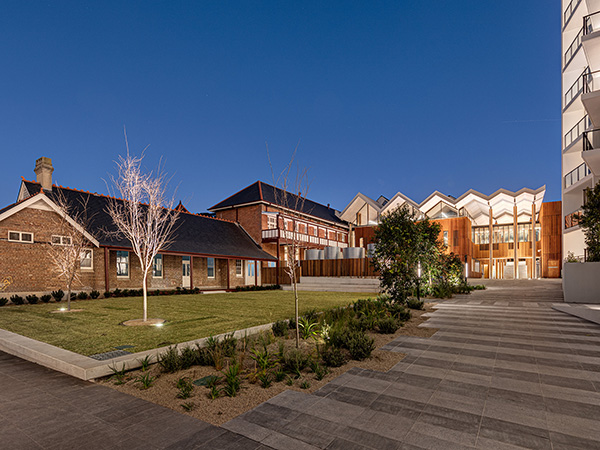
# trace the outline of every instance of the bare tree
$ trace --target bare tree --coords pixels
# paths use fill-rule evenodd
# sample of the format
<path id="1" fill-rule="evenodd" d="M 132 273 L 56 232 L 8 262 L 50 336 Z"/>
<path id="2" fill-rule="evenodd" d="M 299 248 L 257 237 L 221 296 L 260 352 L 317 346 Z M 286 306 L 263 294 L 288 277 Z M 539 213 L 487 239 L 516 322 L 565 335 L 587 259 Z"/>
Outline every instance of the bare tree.
<path id="1" fill-rule="evenodd" d="M 301 218 L 309 187 L 307 168 L 301 169 L 294 164 L 298 146 L 294 149 L 290 161 L 276 179 L 267 147 L 267 152 L 274 185 L 275 203 L 285 209 L 285 215 L 290 217 L 293 230 L 287 230 L 284 224 L 281 235 L 287 254 L 284 269 L 290 280 L 294 296 L 295 308 L 295 334 L 296 346 L 298 349 L 300 340 L 299 327 L 299 312 L 298 281 L 300 270 L 300 252 L 302 241 L 298 221 Z M 295 175 L 291 172 L 296 169 Z"/>
<path id="2" fill-rule="evenodd" d="M 90 230 L 87 212 L 87 198 L 80 199 L 81 205 L 76 207 L 68 202 L 62 192 L 58 190 L 53 199 L 57 209 L 57 214 L 54 218 L 53 228 L 55 234 L 52 235 L 48 253 L 56 273 L 60 279 L 64 280 L 67 293 L 67 310 L 71 311 L 71 292 L 75 284 L 81 282 L 81 264 L 91 258 L 90 239 L 94 237 Z"/>
<path id="3" fill-rule="evenodd" d="M 143 322 L 147 321 L 147 278 L 157 254 L 171 243 L 174 236 L 176 222 L 179 216 L 179 212 L 173 209 L 174 197 L 167 198 L 167 190 L 168 180 L 166 175 L 159 166 L 157 173 L 143 173 L 141 165 L 144 156 L 139 157 L 131 156 L 127 145 L 127 157 L 118 157 L 116 178 L 111 177 L 115 192 L 120 199 L 113 199 L 106 210 L 111 217 L 117 229 L 116 234 L 125 237 L 131 244 L 133 251 L 139 260 L 142 273 L 143 301 Z"/>

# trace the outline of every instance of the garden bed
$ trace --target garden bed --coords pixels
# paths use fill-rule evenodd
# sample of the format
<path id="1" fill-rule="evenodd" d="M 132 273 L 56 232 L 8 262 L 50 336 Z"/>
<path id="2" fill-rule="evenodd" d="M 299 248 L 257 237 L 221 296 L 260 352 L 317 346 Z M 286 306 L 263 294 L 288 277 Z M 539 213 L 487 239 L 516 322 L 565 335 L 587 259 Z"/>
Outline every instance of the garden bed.
<path id="1" fill-rule="evenodd" d="M 243 342 L 237 342 L 238 353 L 232 358 L 224 358 L 220 364 L 224 369 L 218 370 L 212 365 L 195 365 L 184 370 L 168 373 L 158 364 L 152 364 L 146 371 L 140 370 L 129 372 L 118 377 L 111 377 L 97 381 L 120 391 L 164 406 L 216 425 L 220 425 L 268 400 L 287 389 L 291 389 L 309 393 L 313 392 L 351 368 L 357 367 L 385 372 L 402 360 L 405 355 L 381 350 L 382 346 L 401 335 L 429 337 L 437 330 L 430 328 L 417 328 L 426 319 L 423 314 L 432 310 L 434 303 L 426 303 L 424 310 L 411 310 L 412 316 L 394 334 L 383 334 L 373 331 L 366 331 L 366 336 L 373 340 L 375 349 L 368 358 L 360 361 L 351 359 L 339 367 L 326 367 L 317 355 L 317 345 L 322 352 L 326 345 L 323 340 L 314 337 L 301 340 L 300 348 L 304 355 L 311 355 L 312 362 L 293 376 L 288 371 L 281 381 L 276 381 L 274 374 L 284 365 L 278 355 L 282 352 L 287 355 L 293 354 L 295 350 L 294 330 L 289 330 L 284 338 L 274 338 L 271 332 L 249 339 L 246 352 L 239 350 L 245 346 Z M 182 390 L 176 386 L 184 379 L 186 384 L 212 376 L 221 378 L 212 393 L 219 391 L 219 396 L 215 399 L 210 398 L 211 389 L 205 386 L 194 386 L 189 398 L 180 398 Z M 239 391 L 233 396 L 228 396 L 225 392 L 227 385 L 224 375 L 232 365 L 242 360 L 239 379 L 241 383 Z M 253 357 L 251 348 L 258 349 L 258 354 L 266 352 L 271 355 L 272 367 L 267 371 L 272 377 L 271 383 L 266 389 L 258 375 L 265 373 Z M 319 374 L 314 371 L 317 364 L 324 370 L 326 374 Z M 144 389 L 144 376 L 147 382 L 151 381 L 149 388 Z"/>

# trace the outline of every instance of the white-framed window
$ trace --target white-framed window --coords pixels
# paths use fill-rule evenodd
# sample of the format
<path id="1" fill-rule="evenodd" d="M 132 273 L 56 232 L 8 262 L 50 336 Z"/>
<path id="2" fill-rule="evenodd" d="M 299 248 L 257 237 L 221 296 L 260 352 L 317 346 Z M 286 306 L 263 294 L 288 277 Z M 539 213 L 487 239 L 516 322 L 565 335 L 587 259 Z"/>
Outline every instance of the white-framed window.
<path id="1" fill-rule="evenodd" d="M 13 231 L 9 231 L 8 234 L 8 240 L 12 242 L 34 243 L 33 242 L 33 233 L 27 232 Z"/>
<path id="2" fill-rule="evenodd" d="M 238 277 L 242 277 L 243 275 L 243 261 L 241 260 L 236 260 L 236 276 Z"/>
<path id="3" fill-rule="evenodd" d="M 268 221 L 267 228 L 270 229 L 274 229 L 278 228 L 277 225 L 277 216 L 274 214 L 269 214 L 267 215 Z"/>
<path id="4" fill-rule="evenodd" d="M 162 278 L 163 276 L 163 255 L 159 254 L 158 254 L 154 257 L 153 264 L 153 270 L 152 274 L 153 278 Z"/>
<path id="5" fill-rule="evenodd" d="M 51 235 L 51 244 L 54 245 L 60 245 L 64 246 L 72 244 L 72 240 L 70 236 Z"/>
<path id="6" fill-rule="evenodd" d="M 116 255 L 117 277 L 124 278 L 129 278 L 129 251 L 116 251 Z"/>
<path id="7" fill-rule="evenodd" d="M 207 258 L 207 277 L 210 278 L 215 278 L 215 259 L 213 258 Z"/>
<path id="8" fill-rule="evenodd" d="M 93 268 L 93 253 L 92 249 L 83 249 L 80 254 L 80 268 L 86 270 L 92 270 Z"/>

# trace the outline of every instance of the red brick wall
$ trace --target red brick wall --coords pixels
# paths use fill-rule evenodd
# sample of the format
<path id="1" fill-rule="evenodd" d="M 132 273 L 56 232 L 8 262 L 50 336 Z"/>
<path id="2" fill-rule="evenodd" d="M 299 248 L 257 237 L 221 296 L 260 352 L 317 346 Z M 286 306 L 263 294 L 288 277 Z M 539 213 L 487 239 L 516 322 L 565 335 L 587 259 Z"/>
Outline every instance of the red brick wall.
<path id="1" fill-rule="evenodd" d="M 14 214 L 6 219 L 0 222 L 0 281 L 10 278 L 12 282 L 4 291 L 0 292 L 0 296 L 8 296 L 12 293 L 44 293 L 59 289 L 65 290 L 65 283 L 59 277 L 49 255 L 50 242 L 52 234 L 60 234 L 55 223 L 56 216 L 54 212 L 28 208 Z M 83 271 L 80 276 L 81 281 L 73 286 L 73 290 L 101 290 L 104 277 L 103 252 L 97 248 L 93 248 L 93 269 Z M 34 243 L 8 242 L 8 231 L 31 232 L 34 238 Z"/>

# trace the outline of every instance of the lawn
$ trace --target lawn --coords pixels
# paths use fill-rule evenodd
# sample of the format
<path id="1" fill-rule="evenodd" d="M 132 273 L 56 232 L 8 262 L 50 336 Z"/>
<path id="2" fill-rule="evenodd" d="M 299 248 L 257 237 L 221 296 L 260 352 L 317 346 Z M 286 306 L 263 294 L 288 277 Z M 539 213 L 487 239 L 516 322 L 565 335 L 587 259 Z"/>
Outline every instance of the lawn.
<path id="1" fill-rule="evenodd" d="M 57 346 L 84 355 L 89 355 L 111 351 L 121 345 L 133 345 L 128 351 L 136 352 L 246 328 L 292 317 L 294 312 L 293 293 L 288 291 L 259 291 L 234 293 L 183 295 L 148 297 L 148 317 L 167 319 L 164 327 L 128 327 L 119 325 L 126 320 L 140 318 L 142 314 L 142 297 L 88 300 L 72 302 L 72 308 L 83 309 L 83 311 L 63 314 L 51 314 L 59 306 L 63 307 L 65 302 L 58 305 L 54 303 L 16 306 L 5 306 L 0 308 L 0 328 Z M 300 313 L 312 309 L 322 310 L 337 306 L 344 306 L 360 298 L 368 298 L 369 294 L 357 293 L 314 292 L 300 292 Z"/>

